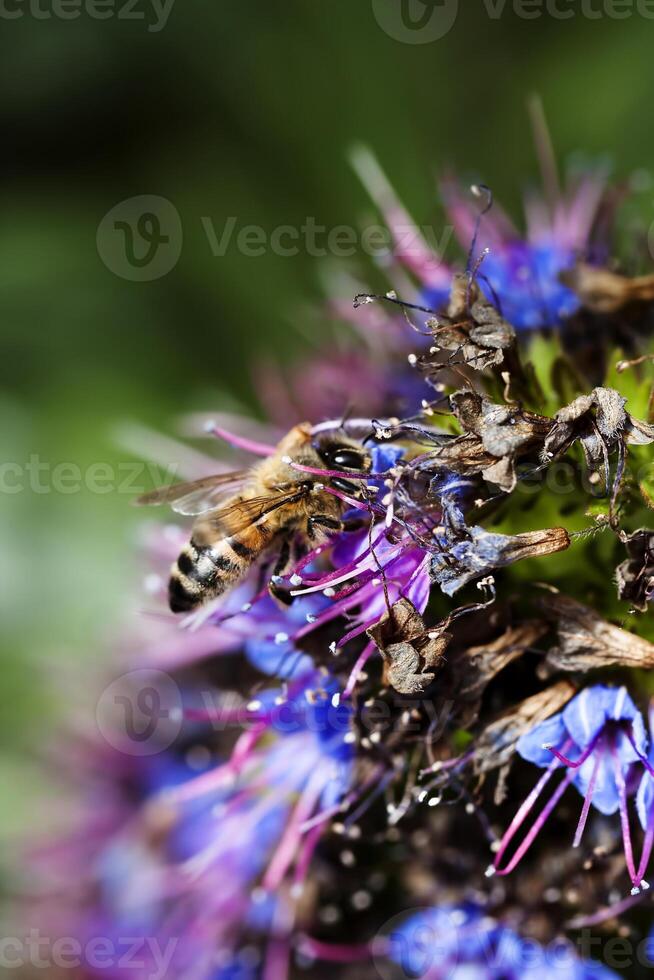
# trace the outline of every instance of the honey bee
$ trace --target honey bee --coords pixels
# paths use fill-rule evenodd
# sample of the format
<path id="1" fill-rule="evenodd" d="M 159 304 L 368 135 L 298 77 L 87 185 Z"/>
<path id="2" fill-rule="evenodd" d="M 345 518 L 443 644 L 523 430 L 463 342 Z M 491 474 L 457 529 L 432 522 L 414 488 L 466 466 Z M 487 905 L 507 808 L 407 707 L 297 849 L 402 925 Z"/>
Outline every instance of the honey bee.
<path id="1" fill-rule="evenodd" d="M 225 593 L 244 578 L 255 561 L 277 546 L 279 553 L 273 577 L 284 570 L 289 560 L 291 544 L 311 542 L 320 534 L 344 529 L 343 516 L 347 504 L 323 488 L 326 484 L 351 493 L 357 490 L 356 484 L 347 480 L 347 472 L 360 476 L 370 471 L 373 461 L 363 445 L 338 429 L 314 434 L 309 422 L 294 427 L 277 445 L 273 454 L 248 470 L 221 474 L 155 490 L 137 499 L 136 504 L 170 504 L 177 513 L 197 516 L 190 539 L 171 569 L 168 591 L 169 604 L 172 612 L 187 612 Z M 293 469 L 291 462 L 319 469 L 343 471 L 345 477 L 322 477 Z"/>

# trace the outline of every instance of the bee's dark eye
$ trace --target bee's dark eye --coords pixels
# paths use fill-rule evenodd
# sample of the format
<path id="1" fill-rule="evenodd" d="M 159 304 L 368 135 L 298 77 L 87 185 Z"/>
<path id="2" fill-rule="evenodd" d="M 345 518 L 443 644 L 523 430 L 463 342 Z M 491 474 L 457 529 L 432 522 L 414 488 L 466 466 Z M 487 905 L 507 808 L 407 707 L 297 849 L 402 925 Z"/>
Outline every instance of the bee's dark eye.
<path id="1" fill-rule="evenodd" d="M 333 461 L 334 465 L 347 469 L 357 469 L 361 466 L 363 459 L 361 454 L 352 450 L 338 450 L 333 455 Z"/>
<path id="2" fill-rule="evenodd" d="M 353 471 L 366 470 L 368 467 L 368 458 L 366 454 L 355 449 L 343 448 L 333 448 L 325 451 L 321 454 L 330 467 Z"/>

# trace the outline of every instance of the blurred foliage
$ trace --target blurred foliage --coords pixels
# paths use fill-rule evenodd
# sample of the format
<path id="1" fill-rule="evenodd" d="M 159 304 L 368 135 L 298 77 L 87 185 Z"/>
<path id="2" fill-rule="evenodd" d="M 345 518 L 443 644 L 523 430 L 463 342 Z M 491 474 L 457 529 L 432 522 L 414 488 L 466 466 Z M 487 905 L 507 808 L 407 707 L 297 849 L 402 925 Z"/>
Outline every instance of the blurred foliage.
<path id="1" fill-rule="evenodd" d="M 329 4 L 227 0 L 214 4 L 177 0 L 165 29 L 151 34 L 143 22 L 117 19 L 38 20 L 30 16 L 3 22 L 0 37 L 0 123 L 3 135 L 0 193 L 0 320 L 4 355 L 0 363 L 5 459 L 25 463 L 33 453 L 51 464 L 71 460 L 84 469 L 96 461 L 118 464 L 124 455 L 111 436 L 117 423 L 129 417 L 171 433 L 178 412 L 255 402 L 248 365 L 255 357 L 293 358 L 314 341 L 317 320 L 306 318 L 306 309 L 321 304 L 322 261 L 309 255 L 246 257 L 233 247 L 221 258 L 213 257 L 200 219 L 210 217 L 218 230 L 228 217 L 272 231 L 277 225 L 301 225 L 308 215 L 328 227 L 356 222 L 370 212 L 370 204 L 345 162 L 347 149 L 355 140 L 371 144 L 419 222 L 439 221 L 433 176 L 447 166 L 466 177 L 483 178 L 517 215 L 522 185 L 537 176 L 524 102 L 532 90 L 542 94 L 560 158 L 580 150 L 592 157 L 609 154 L 618 176 L 641 170 L 640 228 L 647 228 L 652 217 L 647 178 L 654 137 L 645 124 L 654 74 L 650 24 L 636 16 L 626 19 L 520 20 L 507 5 L 502 18 L 491 20 L 482 5 L 462 5 L 455 26 L 444 39 L 424 46 L 399 43 L 380 30 L 369 1 L 330 0 Z M 103 639 L 119 629 L 119 598 L 136 583 L 135 520 L 125 495 L 35 493 L 26 489 L 3 500 L 3 710 L 0 714 L 0 783 L 17 803 L 3 807 L 2 826 L 22 825 L 28 810 L 29 767 L 34 748 L 50 727 L 53 710 L 66 715 L 66 697 L 51 679 L 77 658 L 87 666 L 104 656 Z M 180 261 L 171 273 L 155 282 L 135 283 L 118 278 L 102 264 L 95 246 L 96 229 L 105 212 L 125 198 L 144 193 L 163 195 L 174 203 L 183 219 L 184 243 Z M 365 280 L 374 274 L 363 256 L 352 263 Z"/>

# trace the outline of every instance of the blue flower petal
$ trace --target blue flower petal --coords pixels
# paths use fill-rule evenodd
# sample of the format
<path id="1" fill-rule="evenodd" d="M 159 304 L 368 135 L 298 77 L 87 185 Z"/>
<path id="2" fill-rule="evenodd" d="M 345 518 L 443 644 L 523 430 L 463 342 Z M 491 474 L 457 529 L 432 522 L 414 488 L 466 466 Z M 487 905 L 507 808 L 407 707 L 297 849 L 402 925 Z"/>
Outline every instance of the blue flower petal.
<path id="1" fill-rule="evenodd" d="M 600 685 L 586 688 L 570 702 L 563 711 L 563 719 L 568 732 L 581 749 L 586 747 L 607 722 L 624 720 L 632 722 L 635 741 L 640 751 L 646 751 L 646 736 L 642 717 L 624 687 L 617 688 Z M 618 744 L 621 760 L 625 763 L 636 761 L 638 757 L 626 738 L 620 737 Z"/>
<path id="2" fill-rule="evenodd" d="M 274 676 L 286 680 L 299 677 L 313 670 L 313 664 L 309 656 L 296 649 L 290 641 L 278 642 L 267 640 L 252 639 L 246 640 L 245 650 L 248 661 L 257 669 L 270 676 Z"/>
<path id="3" fill-rule="evenodd" d="M 645 771 L 642 777 L 636 796 L 636 808 L 641 825 L 645 831 L 651 820 L 652 808 L 654 804 L 654 779 L 649 772 Z"/>
<path id="4" fill-rule="evenodd" d="M 599 811 L 607 816 L 616 813 L 619 808 L 619 800 L 612 757 L 608 752 L 602 758 L 599 764 L 592 799 L 592 805 Z M 574 774 L 573 783 L 581 795 L 585 797 L 597 760 L 594 752 Z"/>
<path id="5" fill-rule="evenodd" d="M 375 445 L 371 450 L 372 460 L 373 464 L 372 468 L 374 473 L 384 473 L 391 469 L 404 454 L 405 450 L 398 446 L 391 444 Z"/>
<path id="6" fill-rule="evenodd" d="M 555 326 L 575 312 L 580 304 L 578 297 L 567 287 L 560 282 L 560 272 L 574 264 L 574 253 L 553 240 L 536 243 L 517 241 L 492 250 L 485 258 L 480 270 L 479 278 L 480 284 L 489 301 L 495 303 L 498 299 L 502 315 L 517 329 L 533 329 L 545 326 Z"/>
<path id="7" fill-rule="evenodd" d="M 540 723 L 528 732 L 522 735 L 518 741 L 516 748 L 518 753 L 526 760 L 542 768 L 548 767 L 554 758 L 551 752 L 542 746 L 549 745 L 560 748 L 566 737 L 566 729 L 560 713 Z"/>

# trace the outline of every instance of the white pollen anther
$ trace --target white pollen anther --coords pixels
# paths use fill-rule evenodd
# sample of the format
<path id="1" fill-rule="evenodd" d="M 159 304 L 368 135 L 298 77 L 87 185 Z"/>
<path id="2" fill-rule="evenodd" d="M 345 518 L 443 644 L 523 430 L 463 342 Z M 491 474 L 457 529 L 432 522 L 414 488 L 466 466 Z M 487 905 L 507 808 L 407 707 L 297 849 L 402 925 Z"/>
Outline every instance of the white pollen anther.
<path id="1" fill-rule="evenodd" d="M 275 634 L 274 641 L 277 644 L 282 644 L 288 641 L 289 636 L 286 632 L 281 631 Z"/>
<path id="2" fill-rule="evenodd" d="M 302 584 L 302 580 L 301 576 L 295 573 L 290 577 L 290 583 L 294 586 L 298 586 Z"/>
<path id="3" fill-rule="evenodd" d="M 485 877 L 489 878 L 493 877 L 496 873 L 496 869 L 494 865 L 489 865 L 485 871 Z"/>
<path id="4" fill-rule="evenodd" d="M 283 457 L 282 455 L 282 462 L 288 465 L 292 463 L 292 457 L 288 455 L 284 455 Z"/>

